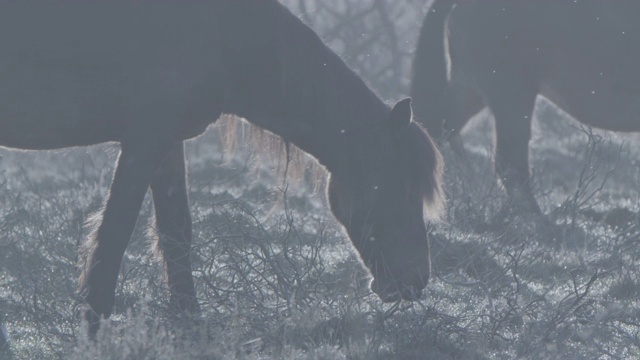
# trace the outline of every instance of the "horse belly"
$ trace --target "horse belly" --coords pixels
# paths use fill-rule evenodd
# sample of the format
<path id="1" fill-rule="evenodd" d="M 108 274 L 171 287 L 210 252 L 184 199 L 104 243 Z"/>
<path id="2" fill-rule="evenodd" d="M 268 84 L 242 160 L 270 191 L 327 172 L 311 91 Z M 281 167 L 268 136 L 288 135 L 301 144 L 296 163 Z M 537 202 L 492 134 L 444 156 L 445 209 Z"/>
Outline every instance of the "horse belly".
<path id="1" fill-rule="evenodd" d="M 27 149 L 46 149 L 95 144 L 102 142 L 115 140 L 116 126 L 122 113 L 118 113 L 122 106 L 122 99 L 116 88 L 109 84 L 115 76 L 90 69 L 77 70 L 67 66 L 26 61 L 8 63 L 4 61 L 0 66 L 0 145 L 9 147 Z"/>
<path id="2" fill-rule="evenodd" d="M 557 57 L 551 61 L 554 65 L 547 68 L 548 72 L 541 84 L 540 93 L 580 122 L 591 126 L 608 130 L 629 132 L 640 131 L 640 83 L 635 84 L 629 78 L 621 79 L 609 75 L 607 71 L 595 65 L 587 59 L 570 59 Z"/>

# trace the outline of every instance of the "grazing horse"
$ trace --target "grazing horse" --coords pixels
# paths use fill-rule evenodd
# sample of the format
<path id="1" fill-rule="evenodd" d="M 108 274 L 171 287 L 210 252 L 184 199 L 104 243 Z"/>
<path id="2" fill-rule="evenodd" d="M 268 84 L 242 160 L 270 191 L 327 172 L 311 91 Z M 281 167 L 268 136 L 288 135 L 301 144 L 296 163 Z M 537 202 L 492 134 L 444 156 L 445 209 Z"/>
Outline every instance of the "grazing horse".
<path id="1" fill-rule="evenodd" d="M 587 125 L 614 131 L 640 131 L 640 1 L 572 0 L 535 1 L 523 0 L 491 0 L 475 1 L 435 0 L 424 22 L 415 56 L 412 92 L 416 117 L 440 138 L 445 137 L 459 149 L 459 132 L 472 116 L 487 106 L 495 117 L 495 169 L 515 209 L 527 213 L 542 215 L 530 189 L 528 147 L 531 134 L 531 120 L 537 95 L 542 95 L 570 115 Z"/>
<path id="2" fill-rule="evenodd" d="M 314 157 L 330 174 L 327 190 L 331 210 L 346 232 L 372 276 L 371 289 L 385 301 L 416 300 L 426 285 L 430 270 L 429 250 L 424 217 L 438 217 L 442 197 L 440 156 L 426 131 L 412 120 L 410 99 L 402 100 L 390 109 L 312 31 L 275 0 L 143 1 L 0 1 L 0 145 L 16 149 L 43 150 L 117 142 L 121 148 L 108 199 L 85 246 L 86 256 L 79 285 L 90 308 L 86 314 L 94 333 L 100 318 L 111 315 L 119 269 L 147 188 L 151 188 L 159 248 L 166 268 L 172 312 L 197 315 L 198 309 L 189 255 L 192 238 L 192 223 L 189 211 L 183 142 L 198 135 L 223 114 L 234 114 L 272 133 Z"/>

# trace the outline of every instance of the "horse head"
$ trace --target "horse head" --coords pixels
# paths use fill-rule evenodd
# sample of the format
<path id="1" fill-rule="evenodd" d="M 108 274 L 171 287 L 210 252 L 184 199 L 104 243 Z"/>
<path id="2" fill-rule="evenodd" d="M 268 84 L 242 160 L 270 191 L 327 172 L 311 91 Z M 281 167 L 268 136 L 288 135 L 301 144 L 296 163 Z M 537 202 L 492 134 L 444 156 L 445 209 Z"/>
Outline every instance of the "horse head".
<path id="1" fill-rule="evenodd" d="M 332 173 L 328 188 L 329 199 L 332 211 L 345 228 L 362 261 L 372 274 L 371 290 L 387 303 L 401 299 L 413 301 L 419 299 L 428 281 L 430 273 L 430 257 L 425 218 L 436 218 L 439 212 L 440 196 L 441 159 L 429 136 L 423 128 L 412 120 L 410 98 L 398 103 L 372 133 L 377 138 L 372 149 L 362 145 L 360 149 L 363 155 L 355 157 L 345 171 Z"/>

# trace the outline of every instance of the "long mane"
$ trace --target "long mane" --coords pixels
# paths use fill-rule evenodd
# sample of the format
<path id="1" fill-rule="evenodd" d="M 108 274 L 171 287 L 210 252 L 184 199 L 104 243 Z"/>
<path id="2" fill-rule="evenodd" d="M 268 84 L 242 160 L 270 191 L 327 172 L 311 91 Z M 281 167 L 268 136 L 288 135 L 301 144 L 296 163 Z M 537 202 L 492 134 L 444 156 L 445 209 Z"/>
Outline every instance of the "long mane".
<path id="1" fill-rule="evenodd" d="M 425 128 L 417 122 L 412 121 L 404 139 L 403 146 L 404 154 L 412 168 L 417 183 L 415 191 L 423 199 L 425 219 L 431 221 L 440 221 L 444 210 L 446 201 L 442 179 L 444 168 L 444 162 L 442 156 Z"/>
<path id="2" fill-rule="evenodd" d="M 339 163 L 344 155 L 335 150 L 335 145 L 342 133 L 350 134 L 358 133 L 365 137 L 383 127 L 390 109 L 358 75 L 346 65 L 344 61 L 324 44 L 317 34 L 280 4 L 273 2 L 261 2 L 261 11 L 231 1 L 225 5 L 231 13 L 243 7 L 243 16 L 252 15 L 245 20 L 261 31 L 247 33 L 244 29 L 231 30 L 225 26 L 226 19 L 221 17 L 222 25 L 221 31 L 225 49 L 224 64 L 233 75 L 230 85 L 233 102 L 229 111 L 246 118 L 253 124 L 281 137 L 285 144 L 273 146 L 275 136 L 264 136 L 262 130 L 254 131 L 258 136 L 252 138 L 260 140 L 256 149 L 270 148 L 285 156 L 285 161 L 289 160 L 294 146 L 316 158 L 325 167 L 331 171 L 331 165 Z M 413 122 L 406 131 L 407 137 L 403 139 L 404 157 L 414 165 L 406 171 L 413 185 L 413 192 L 423 198 L 429 219 L 439 218 L 444 200 L 440 180 L 442 173 L 442 160 L 429 135 L 419 124 Z M 366 146 L 376 146 L 367 141 Z"/>

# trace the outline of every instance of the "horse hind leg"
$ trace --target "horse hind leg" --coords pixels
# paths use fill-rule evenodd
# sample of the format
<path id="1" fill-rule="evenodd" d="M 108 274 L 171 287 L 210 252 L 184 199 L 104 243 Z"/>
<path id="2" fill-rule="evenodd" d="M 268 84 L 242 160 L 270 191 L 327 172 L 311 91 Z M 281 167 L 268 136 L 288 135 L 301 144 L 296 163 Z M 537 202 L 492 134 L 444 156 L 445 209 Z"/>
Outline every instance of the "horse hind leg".
<path id="1" fill-rule="evenodd" d="M 184 152 L 184 146 L 181 141 L 180 144 L 174 147 L 164 159 L 152 179 L 151 184 L 155 212 L 154 225 L 151 229 L 156 237 L 156 249 L 165 266 L 170 293 L 170 312 L 176 316 L 185 315 L 189 317 L 199 314 L 200 310 L 197 300 L 192 274 L 190 255 L 192 236 L 192 223 L 187 192 L 187 185 Z"/>
<path id="2" fill-rule="evenodd" d="M 141 141 L 133 145 L 122 144 L 119 158 L 107 202 L 102 213 L 101 221 L 85 246 L 86 259 L 80 280 L 80 288 L 90 308 L 85 314 L 89 324 L 89 330 L 90 336 L 94 336 L 98 329 L 100 319 L 111 315 L 114 303 L 117 280 L 123 255 L 128 244 L 140 211 L 142 203 L 152 177 L 156 170 L 161 159 L 166 152 L 166 147 L 158 143 L 151 144 Z"/>

